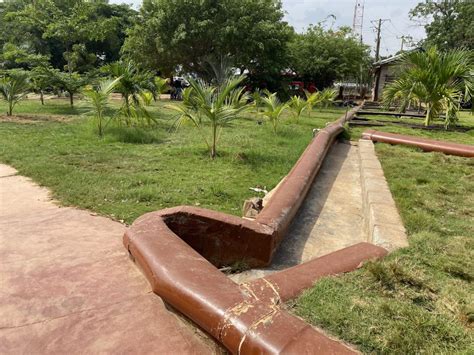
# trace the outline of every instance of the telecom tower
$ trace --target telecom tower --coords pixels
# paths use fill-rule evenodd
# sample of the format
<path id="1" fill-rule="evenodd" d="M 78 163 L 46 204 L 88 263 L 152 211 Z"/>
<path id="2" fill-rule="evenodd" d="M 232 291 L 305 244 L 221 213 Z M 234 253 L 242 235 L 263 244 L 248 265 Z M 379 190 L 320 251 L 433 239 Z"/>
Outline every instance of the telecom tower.
<path id="1" fill-rule="evenodd" d="M 360 38 L 361 44 L 362 42 L 363 19 L 364 15 L 364 4 L 365 0 L 356 0 L 355 4 L 353 22 L 353 30 L 354 34 L 358 36 Z"/>

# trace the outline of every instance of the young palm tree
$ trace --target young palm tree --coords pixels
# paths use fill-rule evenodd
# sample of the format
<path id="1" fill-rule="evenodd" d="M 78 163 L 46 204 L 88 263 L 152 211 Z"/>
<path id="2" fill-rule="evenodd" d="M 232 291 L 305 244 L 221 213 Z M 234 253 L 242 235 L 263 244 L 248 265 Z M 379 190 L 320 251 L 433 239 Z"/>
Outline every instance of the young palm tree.
<path id="1" fill-rule="evenodd" d="M 160 77 L 155 77 L 154 80 L 155 91 L 157 99 L 160 99 L 160 95 L 164 93 L 169 89 L 168 80 Z"/>
<path id="2" fill-rule="evenodd" d="M 256 89 L 251 95 L 251 97 L 252 101 L 257 113 L 259 113 L 262 106 L 262 105 L 264 94 L 260 89 Z"/>
<path id="3" fill-rule="evenodd" d="M 328 108 L 334 101 L 337 96 L 337 92 L 335 89 L 329 88 L 325 88 L 325 89 L 319 92 L 318 106 L 325 108 Z"/>
<path id="4" fill-rule="evenodd" d="M 144 91 L 140 93 L 140 99 L 145 106 L 150 106 L 152 103 L 154 96 L 154 94 L 148 91 Z"/>
<path id="5" fill-rule="evenodd" d="M 281 115 L 288 107 L 288 103 L 281 103 L 277 97 L 275 92 L 269 96 L 262 99 L 265 106 L 265 110 L 262 114 L 268 118 L 272 124 L 275 135 L 276 134 Z"/>
<path id="6" fill-rule="evenodd" d="M 314 106 L 318 105 L 318 104 L 320 101 L 320 94 L 318 91 L 311 93 L 310 92 L 305 90 L 306 99 L 307 109 L 309 111 L 309 115 L 310 117 L 314 107 Z"/>
<path id="7" fill-rule="evenodd" d="M 461 50 L 455 50 L 447 52 L 439 52 L 436 47 L 432 47 L 425 51 L 407 53 L 400 61 L 405 68 L 399 79 L 387 86 L 383 94 L 383 102 L 387 106 L 398 102 L 401 110 L 412 104 L 422 104 L 426 110 L 425 125 L 429 125 L 434 119 L 444 112 L 446 127 L 457 121 L 462 99 L 468 100 L 472 98 L 474 86 L 474 75 L 473 56 L 472 52 Z"/>
<path id="8" fill-rule="evenodd" d="M 230 124 L 230 122 L 238 118 L 242 113 L 248 109 L 247 102 L 249 98 L 244 88 L 240 86 L 246 76 L 241 76 L 236 78 L 230 78 L 224 81 L 218 86 L 209 85 L 201 81 L 189 80 L 191 86 L 183 92 L 183 103 L 180 105 L 170 105 L 168 107 L 178 112 L 179 116 L 175 126 L 179 127 L 182 124 L 187 121 L 191 122 L 198 130 L 209 150 L 211 159 L 214 159 L 217 154 L 217 145 L 222 129 Z M 205 131 L 210 128 L 210 134 Z"/>
<path id="9" fill-rule="evenodd" d="M 105 127 L 104 122 L 107 110 L 109 106 L 109 97 L 112 92 L 117 85 L 120 79 L 120 77 L 113 80 L 107 79 L 100 82 L 97 88 L 91 88 L 93 87 L 86 88 L 83 92 L 85 96 L 88 100 L 92 106 L 90 113 L 96 119 L 97 123 L 98 133 L 99 137 L 102 137 L 104 132 Z"/>
<path id="10" fill-rule="evenodd" d="M 13 110 L 16 104 L 24 98 L 27 94 L 30 88 L 30 83 L 28 78 L 28 74 L 24 72 L 12 72 L 8 75 L 0 79 L 0 94 L 7 103 L 8 105 L 7 116 L 11 116 L 13 114 Z"/>
<path id="11" fill-rule="evenodd" d="M 292 110 L 292 112 L 297 122 L 299 118 L 304 110 L 308 107 L 308 103 L 303 99 L 300 97 L 295 95 L 289 100 L 288 105 Z"/>
<path id="12" fill-rule="evenodd" d="M 153 76 L 147 72 L 142 72 L 137 69 L 132 62 L 115 62 L 104 67 L 104 70 L 114 78 L 121 78 L 114 89 L 121 94 L 124 101 L 121 111 L 125 118 L 126 125 L 131 125 L 134 120 L 139 120 L 144 117 L 150 122 L 152 118 L 146 109 L 141 96 L 144 91 L 155 92 L 155 85 L 153 81 Z"/>

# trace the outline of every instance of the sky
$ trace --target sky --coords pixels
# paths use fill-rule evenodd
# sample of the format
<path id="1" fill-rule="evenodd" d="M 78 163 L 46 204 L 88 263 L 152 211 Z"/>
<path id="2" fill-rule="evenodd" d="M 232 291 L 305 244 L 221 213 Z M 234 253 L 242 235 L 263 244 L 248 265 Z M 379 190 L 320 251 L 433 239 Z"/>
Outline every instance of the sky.
<path id="1" fill-rule="evenodd" d="M 401 48 L 401 41 L 400 37 L 410 35 L 416 42 L 425 36 L 424 28 L 410 21 L 407 13 L 418 4 L 422 0 L 365 0 L 364 10 L 363 31 L 363 42 L 375 48 L 375 33 L 373 21 L 380 19 L 389 19 L 382 24 L 381 38 L 382 37 L 380 52 L 381 56 L 387 56 L 396 53 Z M 317 23 L 326 20 L 326 26 L 335 28 L 341 26 L 348 26 L 352 27 L 354 9 L 356 0 L 282 0 L 284 9 L 286 13 L 285 20 L 290 24 L 299 32 L 303 31 L 308 25 Z M 138 7 L 142 0 L 113 0 L 110 2 L 119 3 L 124 2 Z M 329 15 L 334 15 L 337 19 L 328 18 Z"/>

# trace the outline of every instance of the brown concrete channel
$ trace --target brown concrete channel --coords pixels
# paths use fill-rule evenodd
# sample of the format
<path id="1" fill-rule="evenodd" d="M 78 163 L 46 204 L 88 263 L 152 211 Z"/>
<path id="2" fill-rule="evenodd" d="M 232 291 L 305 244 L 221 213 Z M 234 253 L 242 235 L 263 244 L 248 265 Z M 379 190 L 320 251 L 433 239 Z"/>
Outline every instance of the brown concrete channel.
<path id="1" fill-rule="evenodd" d="M 211 335 L 233 354 L 272 353 L 352 353 L 356 350 L 328 337 L 303 321 L 287 312 L 281 303 L 295 297 L 321 277 L 354 270 L 366 260 L 383 257 L 388 252 L 385 248 L 369 243 L 375 226 L 384 225 L 383 217 L 366 222 L 359 221 L 358 225 L 364 226 L 368 236 L 363 238 L 361 229 L 347 247 L 342 249 L 340 242 L 322 253 L 333 252 L 320 258 L 311 255 L 306 262 L 256 279 L 248 278 L 239 284 L 220 272 L 218 268 L 242 262 L 253 269 L 270 265 L 283 239 L 292 228 L 292 224 L 308 194 L 328 152 L 343 129 L 343 125 L 357 113 L 355 109 L 320 131 L 312 141 L 293 168 L 277 187 L 268 202 L 254 220 L 245 219 L 199 208 L 183 206 L 147 214 L 139 218 L 127 231 L 124 237 L 124 243 L 131 256 L 144 272 L 152 287 L 153 291 Z M 348 185 L 359 185 L 359 201 L 366 195 L 362 193 L 360 182 L 348 181 Z M 339 215 L 334 212 L 328 220 L 337 223 Z M 362 203 L 359 209 L 362 214 Z"/>

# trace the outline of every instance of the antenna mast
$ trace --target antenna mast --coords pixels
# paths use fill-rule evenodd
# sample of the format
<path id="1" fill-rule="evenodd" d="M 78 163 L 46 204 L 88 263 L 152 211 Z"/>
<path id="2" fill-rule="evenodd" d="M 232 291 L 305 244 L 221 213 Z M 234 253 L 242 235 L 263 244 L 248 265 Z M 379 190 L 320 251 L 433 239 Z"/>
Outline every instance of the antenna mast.
<path id="1" fill-rule="evenodd" d="M 364 6 L 365 0 L 356 0 L 355 4 L 353 22 L 353 26 L 352 28 L 355 35 L 360 38 L 360 39 L 361 44 L 363 39 L 362 35 L 363 25 L 364 10 Z"/>

